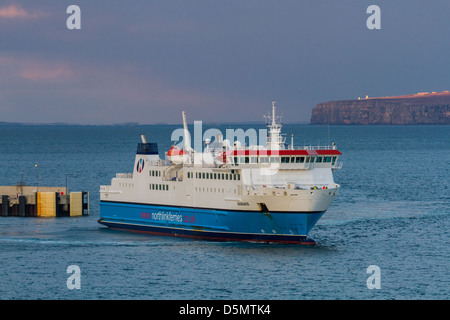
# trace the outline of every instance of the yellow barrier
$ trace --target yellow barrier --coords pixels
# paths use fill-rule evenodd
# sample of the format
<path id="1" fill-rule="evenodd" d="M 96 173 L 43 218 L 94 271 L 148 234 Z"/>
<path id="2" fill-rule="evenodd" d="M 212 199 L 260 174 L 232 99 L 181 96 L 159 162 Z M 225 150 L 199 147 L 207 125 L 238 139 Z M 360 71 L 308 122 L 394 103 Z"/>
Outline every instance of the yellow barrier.
<path id="1" fill-rule="evenodd" d="M 82 192 L 73 192 L 71 193 L 70 194 L 70 216 L 81 216 L 83 213 L 83 196 Z"/>
<path id="2" fill-rule="evenodd" d="M 54 192 L 38 192 L 37 195 L 37 216 L 40 217 L 56 217 L 56 193 Z"/>

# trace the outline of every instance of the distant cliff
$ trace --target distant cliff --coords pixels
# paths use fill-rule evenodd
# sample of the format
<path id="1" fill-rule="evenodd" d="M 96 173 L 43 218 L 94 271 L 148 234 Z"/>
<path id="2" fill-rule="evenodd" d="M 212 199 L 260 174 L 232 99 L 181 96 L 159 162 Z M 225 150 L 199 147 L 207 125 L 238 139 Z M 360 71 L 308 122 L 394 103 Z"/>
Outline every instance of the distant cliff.
<path id="1" fill-rule="evenodd" d="M 355 100 L 332 101 L 316 105 L 312 111 L 311 124 L 350 124 L 373 125 L 386 125 L 439 124 L 450 124 L 450 91 L 445 91 L 438 93 L 422 93 L 411 95 L 391 97 L 369 98 L 363 98 Z"/>

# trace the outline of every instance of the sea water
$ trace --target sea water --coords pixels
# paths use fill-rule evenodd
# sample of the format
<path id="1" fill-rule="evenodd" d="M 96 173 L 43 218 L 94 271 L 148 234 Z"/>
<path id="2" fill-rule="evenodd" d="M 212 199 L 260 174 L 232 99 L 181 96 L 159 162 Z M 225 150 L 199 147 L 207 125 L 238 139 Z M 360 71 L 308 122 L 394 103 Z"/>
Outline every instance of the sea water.
<path id="1" fill-rule="evenodd" d="M 318 244 L 313 246 L 202 241 L 177 238 L 152 236 L 112 230 L 99 224 L 99 187 L 110 183 L 116 172 L 132 172 L 136 148 L 141 133 L 146 134 L 149 141 L 158 143 L 161 156 L 170 148 L 172 131 L 179 127 L 170 125 L 140 126 L 11 125 L 0 127 L 0 185 L 14 185 L 22 181 L 29 185 L 66 187 L 66 176 L 69 191 L 90 191 L 90 216 L 74 218 L 34 218 L 0 217 L 0 299 L 149 299 L 153 300 L 252 299 L 274 300 L 290 299 L 448 299 L 450 291 L 450 191 L 450 126 L 331 126 L 285 125 L 283 129 L 290 144 L 290 134 L 294 134 L 294 145 L 325 145 L 334 141 L 343 155 L 338 159 L 344 163 L 342 169 L 335 172 L 335 181 L 341 185 L 340 195 L 309 234 Z M 72 275 L 68 266 L 78 266 L 78 288 L 70 288 L 68 281 Z M 224 133 L 227 128 L 259 129 L 264 127 L 243 124 L 215 126 Z M 370 286 L 372 274 L 369 265 L 378 267 L 376 287 Z"/>

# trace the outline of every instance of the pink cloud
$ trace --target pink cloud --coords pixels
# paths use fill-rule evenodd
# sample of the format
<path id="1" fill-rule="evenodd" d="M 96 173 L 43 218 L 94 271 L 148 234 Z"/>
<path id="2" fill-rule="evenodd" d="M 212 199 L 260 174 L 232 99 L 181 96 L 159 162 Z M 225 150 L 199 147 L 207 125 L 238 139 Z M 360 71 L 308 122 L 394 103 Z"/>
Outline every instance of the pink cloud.
<path id="1" fill-rule="evenodd" d="M 71 67 L 66 63 L 57 61 L 53 62 L 43 61 L 35 59 L 0 56 L 0 72 L 5 75 L 8 74 L 10 78 L 16 77 L 32 81 L 49 80 L 69 80 L 75 77 L 75 73 Z"/>
<path id="2" fill-rule="evenodd" d="M 22 78 L 34 81 L 42 80 L 63 79 L 69 79 L 73 77 L 74 73 L 70 68 L 63 66 L 57 66 L 43 67 L 36 66 L 27 68 L 21 71 L 20 75 Z"/>
<path id="3" fill-rule="evenodd" d="M 43 15 L 41 12 L 29 12 L 24 9 L 13 4 L 7 7 L 1 8 L 0 9 L 0 18 L 12 19 L 16 18 L 20 19 L 37 18 Z"/>

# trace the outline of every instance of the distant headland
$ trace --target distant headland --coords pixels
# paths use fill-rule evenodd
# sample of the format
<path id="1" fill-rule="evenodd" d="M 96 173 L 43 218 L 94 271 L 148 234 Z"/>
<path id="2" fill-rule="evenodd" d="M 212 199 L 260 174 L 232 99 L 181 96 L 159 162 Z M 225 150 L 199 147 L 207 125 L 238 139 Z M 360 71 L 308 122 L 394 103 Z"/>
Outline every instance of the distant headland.
<path id="1" fill-rule="evenodd" d="M 369 98 L 368 96 L 352 100 L 333 101 L 317 104 L 312 111 L 311 124 L 367 125 L 450 125 L 450 91 L 444 91 L 442 92 L 420 92 L 416 94 L 398 96 Z"/>

